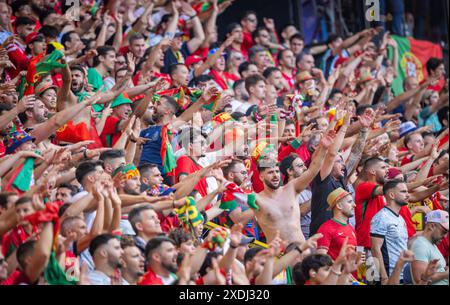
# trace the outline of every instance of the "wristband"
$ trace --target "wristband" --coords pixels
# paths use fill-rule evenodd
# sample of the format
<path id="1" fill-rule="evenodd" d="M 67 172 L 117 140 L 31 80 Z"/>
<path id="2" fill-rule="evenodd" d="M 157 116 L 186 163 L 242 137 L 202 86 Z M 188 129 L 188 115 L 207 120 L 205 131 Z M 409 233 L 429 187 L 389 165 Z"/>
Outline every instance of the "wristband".
<path id="1" fill-rule="evenodd" d="M 230 248 L 233 249 L 237 249 L 238 247 L 239 246 L 234 246 L 234 245 L 230 243 Z"/>
<path id="2" fill-rule="evenodd" d="M 137 143 L 137 140 L 131 139 L 130 137 L 130 141 L 133 143 Z"/>

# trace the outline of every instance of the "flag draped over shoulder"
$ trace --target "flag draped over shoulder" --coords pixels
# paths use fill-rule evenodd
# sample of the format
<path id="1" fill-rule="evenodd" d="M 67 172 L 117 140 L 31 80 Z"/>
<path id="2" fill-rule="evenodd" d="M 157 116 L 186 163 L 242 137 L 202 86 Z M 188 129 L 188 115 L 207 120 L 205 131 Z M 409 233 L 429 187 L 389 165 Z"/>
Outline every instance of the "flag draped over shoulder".
<path id="1" fill-rule="evenodd" d="M 42 223 L 49 222 L 53 222 L 53 237 L 52 250 L 50 256 L 49 261 L 44 271 L 44 277 L 50 285 L 76 285 L 77 281 L 72 279 L 68 279 L 65 272 L 60 266 L 57 260 L 56 255 L 60 225 L 60 219 L 58 215 L 58 211 L 63 202 L 52 202 L 46 204 L 44 210 L 35 213 L 26 217 L 26 220 L 30 222 L 31 225 L 37 226 Z"/>
<path id="2" fill-rule="evenodd" d="M 34 85 L 40 77 L 54 69 L 58 68 L 62 68 L 67 65 L 62 63 L 58 62 L 65 54 L 60 50 L 55 50 L 47 56 L 43 56 L 43 54 L 33 57 L 30 61 L 26 76 L 26 81 L 28 85 L 27 89 L 25 90 L 24 95 L 34 94 Z"/>
<path id="3" fill-rule="evenodd" d="M 412 38 L 408 38 L 392 35 L 392 37 L 396 42 L 398 46 L 398 75 L 392 85 L 394 95 L 397 96 L 404 92 L 403 85 L 404 79 L 409 76 L 416 77 L 420 83 L 427 77 L 426 64 L 431 57 L 434 57 L 442 59 L 443 55 L 441 46 L 428 41 L 418 40 Z M 392 48 L 389 48 L 389 58 L 393 59 L 393 53 Z"/>
<path id="4" fill-rule="evenodd" d="M 174 170 L 176 166 L 176 162 L 172 146 L 169 139 L 169 133 L 168 126 L 167 124 L 162 127 L 161 134 L 162 142 L 160 152 L 162 163 L 164 169 L 164 173 L 170 175 L 168 176 L 173 176 L 174 174 Z"/>

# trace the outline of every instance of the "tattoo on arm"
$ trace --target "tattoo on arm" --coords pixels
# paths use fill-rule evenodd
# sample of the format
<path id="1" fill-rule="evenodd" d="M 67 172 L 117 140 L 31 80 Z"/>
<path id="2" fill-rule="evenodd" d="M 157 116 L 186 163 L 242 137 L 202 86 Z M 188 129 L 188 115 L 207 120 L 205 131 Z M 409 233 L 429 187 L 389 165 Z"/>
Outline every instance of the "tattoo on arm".
<path id="1" fill-rule="evenodd" d="M 351 152 L 346 164 L 347 170 L 348 175 L 352 175 L 351 174 L 354 170 L 358 164 L 364 149 L 369 132 L 365 129 L 361 129 L 361 130 L 355 143 L 352 148 Z"/>

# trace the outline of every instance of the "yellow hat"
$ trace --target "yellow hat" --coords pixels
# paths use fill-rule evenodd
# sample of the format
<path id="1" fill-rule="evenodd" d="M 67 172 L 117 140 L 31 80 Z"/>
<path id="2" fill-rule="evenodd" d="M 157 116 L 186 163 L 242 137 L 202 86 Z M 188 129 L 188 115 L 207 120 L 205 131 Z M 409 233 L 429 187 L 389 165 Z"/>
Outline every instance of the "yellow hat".
<path id="1" fill-rule="evenodd" d="M 329 206 L 329 209 L 333 209 L 339 200 L 347 196 L 348 195 L 350 195 L 351 194 L 342 188 L 337 188 L 329 194 L 327 198 L 327 202 Z"/>

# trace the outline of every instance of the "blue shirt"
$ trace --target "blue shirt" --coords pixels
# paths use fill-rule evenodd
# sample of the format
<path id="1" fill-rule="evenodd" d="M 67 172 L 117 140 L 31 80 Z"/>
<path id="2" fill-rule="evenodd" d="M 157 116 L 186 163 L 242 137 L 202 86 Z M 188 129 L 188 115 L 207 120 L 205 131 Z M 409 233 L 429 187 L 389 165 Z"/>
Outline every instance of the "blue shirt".
<path id="1" fill-rule="evenodd" d="M 162 165 L 162 161 L 160 153 L 162 142 L 161 134 L 162 126 L 155 125 L 141 131 L 140 136 L 141 137 L 149 139 L 143 146 L 140 162 L 140 165 L 147 163 L 152 163 L 157 165 L 160 172 L 164 174 L 164 169 Z"/>

